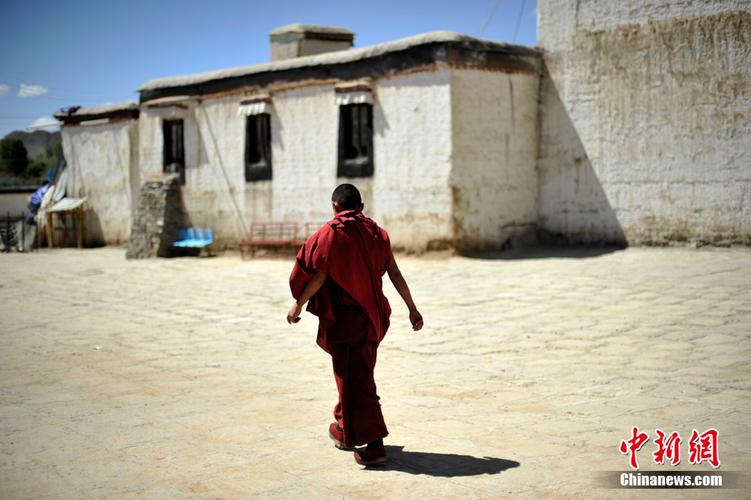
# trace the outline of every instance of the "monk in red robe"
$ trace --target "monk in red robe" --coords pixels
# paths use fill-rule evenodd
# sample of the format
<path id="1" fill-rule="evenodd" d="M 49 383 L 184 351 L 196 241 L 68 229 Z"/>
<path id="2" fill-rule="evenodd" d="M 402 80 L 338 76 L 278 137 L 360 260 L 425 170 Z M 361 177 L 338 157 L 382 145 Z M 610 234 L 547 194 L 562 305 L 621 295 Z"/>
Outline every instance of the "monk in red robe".
<path id="1" fill-rule="evenodd" d="M 362 213 L 363 205 L 359 191 L 352 184 L 342 184 L 331 194 L 334 217 L 308 238 L 299 251 L 290 278 L 290 287 L 295 301 L 287 315 L 288 323 L 298 323 L 304 305 L 308 303 L 307 310 L 319 318 L 317 344 L 331 355 L 339 398 L 334 410 L 335 422 L 329 426 L 329 435 L 339 449 L 352 450 L 357 446 L 368 445 L 355 451 L 355 460 L 362 465 L 382 464 L 387 460 L 383 439 L 388 433 L 381 410 L 374 377 L 377 349 L 390 324 L 390 306 L 382 290 L 382 277 L 386 272 L 407 306 L 413 330 L 421 330 L 423 320 L 412 299 L 408 286 L 396 265 L 387 232 Z"/>

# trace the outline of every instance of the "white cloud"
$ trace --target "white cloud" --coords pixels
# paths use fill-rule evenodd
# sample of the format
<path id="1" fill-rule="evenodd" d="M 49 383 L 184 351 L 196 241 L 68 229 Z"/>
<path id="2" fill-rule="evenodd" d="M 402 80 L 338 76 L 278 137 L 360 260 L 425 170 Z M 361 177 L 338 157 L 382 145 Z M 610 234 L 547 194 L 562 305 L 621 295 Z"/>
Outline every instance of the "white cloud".
<path id="1" fill-rule="evenodd" d="M 10 89 L 10 87 L 6 84 L 0 84 L 0 95 L 3 95 L 8 93 Z"/>
<path id="2" fill-rule="evenodd" d="M 33 97 L 37 96 L 42 95 L 48 92 L 47 88 L 41 85 L 32 85 L 21 83 L 19 88 L 18 97 L 26 98 L 27 97 Z"/>
<path id="3" fill-rule="evenodd" d="M 27 127 L 29 129 L 44 129 L 49 128 L 58 127 L 59 125 L 58 121 L 52 117 L 48 116 L 43 116 L 38 118 Z"/>

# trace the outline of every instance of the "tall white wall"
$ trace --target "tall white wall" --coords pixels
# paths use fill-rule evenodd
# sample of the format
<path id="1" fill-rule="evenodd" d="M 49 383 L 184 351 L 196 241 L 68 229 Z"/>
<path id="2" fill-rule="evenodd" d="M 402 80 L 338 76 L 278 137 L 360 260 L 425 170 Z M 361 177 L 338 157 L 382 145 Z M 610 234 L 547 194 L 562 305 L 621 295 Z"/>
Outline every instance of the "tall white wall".
<path id="1" fill-rule="evenodd" d="M 452 71 L 451 87 L 452 91 L 453 169 L 452 173 L 453 211 L 457 246 L 474 249 L 499 249 L 512 237 L 524 238 L 533 233 L 537 222 L 538 180 L 536 165 L 538 146 L 538 113 L 539 75 L 535 73 L 510 73 L 495 71 L 459 69 Z"/>
<path id="2" fill-rule="evenodd" d="M 87 197 L 84 224 L 84 241 L 86 245 L 119 244 L 126 242 L 130 235 L 132 216 L 137 202 L 140 183 L 138 165 L 138 123 L 135 119 L 97 125 L 68 125 L 61 128 L 64 154 L 68 164 L 67 197 Z"/>
<path id="3" fill-rule="evenodd" d="M 575 241 L 627 241 L 631 243 L 665 243 L 675 241 L 698 241 L 751 243 L 751 119 L 751 15 L 748 2 L 739 0 L 655 1 L 540 0 L 538 4 L 538 34 L 549 73 L 543 83 L 541 143 L 538 163 L 540 178 L 540 227 Z"/>
<path id="4" fill-rule="evenodd" d="M 373 178 L 372 204 L 375 216 L 388 230 L 394 246 L 409 250 L 420 250 L 446 247 L 454 242 L 450 180 L 452 157 L 451 96 L 451 74 L 448 69 L 439 68 L 435 71 L 428 71 L 380 79 L 375 87 L 374 125 L 375 174 Z"/>

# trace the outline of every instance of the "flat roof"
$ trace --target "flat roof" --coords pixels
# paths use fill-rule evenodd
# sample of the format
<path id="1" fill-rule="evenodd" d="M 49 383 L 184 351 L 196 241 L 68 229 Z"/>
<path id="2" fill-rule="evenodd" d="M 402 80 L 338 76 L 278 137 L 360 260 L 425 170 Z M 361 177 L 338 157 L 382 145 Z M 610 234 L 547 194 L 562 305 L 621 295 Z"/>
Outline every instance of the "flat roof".
<path id="1" fill-rule="evenodd" d="M 327 68 L 355 64 L 359 62 L 368 61 L 381 57 L 394 55 L 417 48 L 439 44 L 449 44 L 465 51 L 498 52 L 512 58 L 523 59 L 537 68 L 537 63 L 532 63 L 530 58 L 538 60 L 541 53 L 536 48 L 476 38 L 450 31 L 435 31 L 375 45 L 368 47 L 330 52 L 316 55 L 299 57 L 271 62 L 192 74 L 154 79 L 143 84 L 139 89 L 142 102 L 151 99 L 171 94 L 170 90 L 187 92 L 186 87 L 201 93 L 199 87 L 215 82 L 242 84 L 240 80 L 257 75 L 264 75 L 295 70 L 316 69 L 323 71 Z M 419 62 L 425 63 L 427 59 L 435 60 L 436 55 L 432 54 Z M 404 64 L 391 61 L 391 66 L 404 66 Z M 377 72 L 380 68 L 373 67 L 372 71 Z M 482 64 L 482 60 L 471 64 Z"/>
<path id="2" fill-rule="evenodd" d="M 76 123 L 114 117 L 130 117 L 134 118 L 138 117 L 139 111 L 139 103 L 132 101 L 117 103 L 111 103 L 93 107 L 81 107 L 70 113 L 58 112 L 54 114 L 55 118 L 64 123 Z"/>
<path id="3" fill-rule="evenodd" d="M 354 35 L 354 33 L 346 28 L 333 26 L 307 24 L 303 23 L 295 23 L 282 26 L 275 29 L 270 32 L 270 35 L 280 35 L 290 33 L 310 33 L 317 34 L 340 35 Z"/>

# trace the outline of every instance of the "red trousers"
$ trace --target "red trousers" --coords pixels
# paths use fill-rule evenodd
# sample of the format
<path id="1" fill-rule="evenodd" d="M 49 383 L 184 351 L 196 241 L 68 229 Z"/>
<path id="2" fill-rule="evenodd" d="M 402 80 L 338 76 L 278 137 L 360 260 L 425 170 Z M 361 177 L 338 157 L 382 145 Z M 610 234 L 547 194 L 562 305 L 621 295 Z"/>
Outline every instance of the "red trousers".
<path id="1" fill-rule="evenodd" d="M 344 444 L 349 447 L 363 445 L 386 437 L 388 433 L 383 417 L 377 392 L 374 377 L 378 343 L 367 340 L 368 329 L 372 327 L 369 319 L 358 306 L 343 305 L 334 307 L 336 322 L 327 332 L 327 343 L 332 357 L 333 369 L 339 396 L 338 401 L 334 409 L 334 416 L 338 424 L 344 431 Z"/>

